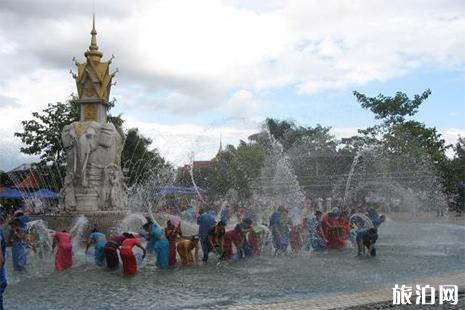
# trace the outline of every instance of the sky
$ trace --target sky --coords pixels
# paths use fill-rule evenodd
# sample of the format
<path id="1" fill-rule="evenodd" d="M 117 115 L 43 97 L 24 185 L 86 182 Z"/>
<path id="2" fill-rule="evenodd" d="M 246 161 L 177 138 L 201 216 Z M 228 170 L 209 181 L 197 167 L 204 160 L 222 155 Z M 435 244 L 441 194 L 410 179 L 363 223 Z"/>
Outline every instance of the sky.
<path id="1" fill-rule="evenodd" d="M 373 114 L 362 109 L 351 93 L 355 90 L 373 96 L 378 94 L 393 95 L 399 90 L 412 96 L 430 88 L 432 93 L 414 118 L 438 130 L 448 143 L 454 143 L 459 135 L 465 136 L 465 0 L 393 0 L 389 1 L 363 0 L 342 1 L 324 0 L 222 0 L 181 1 L 177 0 L 128 1 L 68 0 L 0 0 L 0 170 L 6 170 L 37 159 L 20 153 L 21 143 L 13 134 L 21 129 L 21 120 L 30 119 L 32 112 L 42 110 L 50 102 L 63 101 L 77 91 L 69 69 L 75 70 L 72 57 L 82 62 L 90 41 L 92 13 L 96 13 L 97 42 L 106 60 L 114 54 L 113 68 L 119 70 L 111 96 L 117 100 L 111 114 L 123 114 L 126 128 L 137 127 L 141 133 L 153 140 L 153 144 L 165 158 L 175 165 L 181 165 L 192 160 L 208 160 L 217 152 L 221 138 L 223 144 L 236 144 L 258 130 L 265 117 L 293 120 L 302 126 L 331 126 L 333 134 L 338 138 L 354 135 L 360 129 L 376 123 Z"/>

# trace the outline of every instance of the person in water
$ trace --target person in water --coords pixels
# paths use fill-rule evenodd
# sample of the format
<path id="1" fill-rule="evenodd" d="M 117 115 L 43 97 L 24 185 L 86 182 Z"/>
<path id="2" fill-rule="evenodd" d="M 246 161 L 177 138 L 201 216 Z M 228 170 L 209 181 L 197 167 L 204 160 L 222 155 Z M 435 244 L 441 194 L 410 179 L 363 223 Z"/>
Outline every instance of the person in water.
<path id="1" fill-rule="evenodd" d="M 377 229 L 375 228 L 371 228 L 367 229 L 363 229 L 358 231 L 357 234 L 356 239 L 358 251 L 357 256 L 359 256 L 363 254 L 365 254 L 365 249 L 368 249 L 369 253 L 372 257 L 376 256 L 376 251 L 375 244 L 378 238 Z"/>
<path id="2" fill-rule="evenodd" d="M 302 241 L 303 226 L 305 226 L 302 224 L 295 224 L 291 226 L 290 235 L 290 244 L 292 252 L 295 254 L 299 253 L 302 247 L 303 242 Z"/>
<path id="3" fill-rule="evenodd" d="M 120 249 L 120 256 L 122 261 L 123 267 L 123 273 L 126 275 L 133 275 L 137 273 L 137 261 L 135 256 L 132 249 L 136 246 L 143 250 L 143 254 L 142 258 L 145 258 L 146 253 L 146 249 L 142 246 L 137 238 L 132 234 L 128 234 L 122 242 Z"/>
<path id="4" fill-rule="evenodd" d="M 368 218 L 371 220 L 375 228 L 378 228 L 385 220 L 385 216 L 383 215 L 380 216 L 376 210 L 372 207 L 369 207 L 371 208 L 368 208 L 367 213 Z"/>
<path id="5" fill-rule="evenodd" d="M 251 247 L 251 256 L 260 256 L 262 252 L 262 250 L 264 243 L 265 237 L 268 231 L 267 227 L 264 225 L 259 224 L 255 224 L 248 233 L 247 236 L 248 241 Z"/>
<path id="6" fill-rule="evenodd" d="M 275 247 L 275 255 L 281 254 L 286 252 L 289 244 L 289 230 L 288 226 L 289 222 L 288 215 L 288 211 L 283 207 L 285 206 L 281 206 L 270 216 L 270 226 L 272 234 L 274 249 Z"/>
<path id="7" fill-rule="evenodd" d="M 122 244 L 124 240 L 128 238 L 130 234 L 126 233 L 121 234 L 123 235 L 112 236 L 109 241 L 105 244 L 104 251 L 106 265 L 108 268 L 113 270 L 118 268 L 119 264 L 119 259 L 117 251 L 118 249 Z"/>
<path id="8" fill-rule="evenodd" d="M 238 256 L 241 256 L 241 252 L 243 239 L 243 235 L 242 224 L 237 224 L 234 229 L 227 231 L 224 237 L 223 248 L 223 259 L 228 260 L 233 258 L 233 244 L 236 249 Z"/>
<path id="9" fill-rule="evenodd" d="M 309 233 L 309 243 L 307 246 L 307 250 L 310 250 L 310 246 L 313 250 L 317 251 L 321 251 L 325 250 L 326 246 L 326 241 L 324 237 L 324 234 L 322 230 L 321 223 L 322 212 L 320 210 L 316 210 L 314 213 L 314 217 L 312 217 L 309 221 L 308 225 Z"/>
<path id="10" fill-rule="evenodd" d="M 203 254 L 203 262 L 207 262 L 208 260 L 209 246 L 208 237 L 208 233 L 211 228 L 215 225 L 215 218 L 209 213 L 202 209 L 200 212 L 200 216 L 197 219 L 197 223 L 199 226 L 199 234 L 200 242 Z"/>
<path id="11" fill-rule="evenodd" d="M 160 227 L 155 223 L 148 223 L 144 224 L 143 228 L 148 234 L 148 244 L 153 250 L 156 254 L 156 260 L 155 265 L 159 268 L 165 268 L 168 266 L 169 258 L 169 244 L 164 235 L 164 233 Z"/>
<path id="12" fill-rule="evenodd" d="M 344 248 L 346 238 L 345 231 L 339 219 L 340 211 L 336 206 L 327 214 L 322 217 L 322 223 L 321 223 L 324 236 L 327 241 L 327 249 L 340 249 Z"/>
<path id="13" fill-rule="evenodd" d="M 171 220 L 167 220 L 167 226 L 165 229 L 165 235 L 169 243 L 169 266 L 171 267 L 175 267 L 176 265 L 176 243 L 178 236 L 182 236 L 181 228 L 181 224 L 179 222 L 177 226 L 173 224 Z"/>
<path id="14" fill-rule="evenodd" d="M 70 234 L 66 230 L 62 230 L 55 233 L 53 239 L 52 247 L 53 251 L 57 246 L 58 248 L 55 257 L 55 271 L 59 272 L 72 267 L 72 262 L 73 264 L 72 257 L 73 253 L 72 252 L 72 240 Z"/>
<path id="15" fill-rule="evenodd" d="M 94 256 L 95 264 L 100 267 L 103 267 L 105 264 L 105 256 L 104 249 L 107 242 L 106 243 L 106 238 L 104 234 L 100 232 L 97 228 L 94 228 L 87 241 L 87 244 L 85 252 L 87 254 L 89 248 L 92 244 L 96 245 L 94 247 Z"/>
<path id="16" fill-rule="evenodd" d="M 3 310 L 3 295 L 6 289 L 7 285 L 6 271 L 5 264 L 6 242 L 3 231 L 2 226 L 3 225 L 5 220 L 5 216 L 4 214 L 0 214 L 0 310 Z"/>
<path id="17" fill-rule="evenodd" d="M 223 257 L 223 244 L 225 233 L 225 228 L 226 224 L 224 222 L 220 221 L 218 223 L 209 230 L 208 234 L 209 250 L 210 250 L 216 253 L 219 257 Z"/>
<path id="18" fill-rule="evenodd" d="M 12 222 L 9 223 L 10 227 L 9 235 L 8 239 L 8 243 L 12 244 L 12 252 L 13 266 L 15 271 L 24 271 L 27 262 L 26 241 L 26 233 L 21 229 L 21 225 L 19 219 L 15 218 Z"/>
<path id="19" fill-rule="evenodd" d="M 31 222 L 30 221 L 30 218 L 25 212 L 21 210 L 17 210 L 14 214 L 15 219 L 18 219 L 20 229 L 24 231 L 22 232 L 26 232 L 27 230 L 27 223 Z"/>
<path id="20" fill-rule="evenodd" d="M 198 263 L 199 259 L 199 237 L 197 236 L 192 236 L 191 238 L 182 240 L 177 244 L 177 251 L 181 259 L 181 264 L 184 265 L 191 265 L 195 262 L 196 263 Z M 192 250 L 194 250 L 194 255 L 192 254 Z"/>

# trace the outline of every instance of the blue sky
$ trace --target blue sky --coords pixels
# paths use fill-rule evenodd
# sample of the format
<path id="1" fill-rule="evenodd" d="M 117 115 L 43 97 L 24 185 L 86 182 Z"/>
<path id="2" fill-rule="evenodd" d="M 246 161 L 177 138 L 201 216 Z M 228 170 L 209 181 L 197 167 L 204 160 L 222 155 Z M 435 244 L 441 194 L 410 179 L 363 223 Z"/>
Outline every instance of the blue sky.
<path id="1" fill-rule="evenodd" d="M 214 0 L 196 1 L 171 0 L 133 1 L 115 0 L 111 1 L 95 1 L 94 9 L 97 17 L 97 42 L 106 59 L 115 54 L 112 68 L 120 68 L 112 93 L 118 100 L 112 114 L 123 113 L 127 127 L 138 127 L 143 134 L 153 139 L 153 146 L 175 165 L 186 163 L 193 153 L 196 159 L 208 159 L 216 153 L 221 135 L 224 142 L 235 144 L 257 130 L 265 117 L 295 120 L 298 124 L 332 126 L 336 137 L 348 136 L 376 122 L 372 114 L 360 107 L 352 94 L 353 89 L 371 96 L 379 94 L 394 95 L 398 90 L 413 96 L 430 87 L 432 94 L 414 118 L 438 129 L 450 144 L 460 135 L 465 136 L 465 4 L 462 0 L 354 1 L 281 0 L 267 1 Z M 20 122 L 33 112 L 42 110 L 48 102 L 65 100 L 76 89 L 68 70 L 73 69 L 72 56 L 81 61 L 90 41 L 91 7 L 86 1 L 70 0 L 65 2 L 57 0 L 24 1 L 2 0 L 0 14 L 0 119 L 3 125 L 0 129 L 0 169 L 6 170 L 35 159 L 19 153 L 20 143 L 12 134 L 21 129 Z"/>

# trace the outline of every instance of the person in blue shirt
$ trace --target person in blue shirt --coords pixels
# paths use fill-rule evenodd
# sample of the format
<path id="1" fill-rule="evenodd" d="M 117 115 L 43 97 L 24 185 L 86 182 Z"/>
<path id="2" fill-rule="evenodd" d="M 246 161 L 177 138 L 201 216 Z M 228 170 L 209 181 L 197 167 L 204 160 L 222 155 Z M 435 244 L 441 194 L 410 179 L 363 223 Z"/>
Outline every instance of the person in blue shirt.
<path id="1" fill-rule="evenodd" d="M 105 256 L 104 249 L 107 242 L 105 235 L 103 233 L 99 232 L 97 228 L 94 228 L 87 241 L 87 244 L 85 252 L 87 254 L 89 247 L 93 244 L 95 244 L 94 249 L 94 254 L 95 264 L 100 267 L 104 267 L 105 265 Z"/>
<path id="2" fill-rule="evenodd" d="M 216 222 L 214 216 L 209 212 L 205 212 L 205 210 L 201 210 L 201 215 L 199 216 L 197 220 L 197 224 L 199 225 L 199 236 L 203 254 L 203 262 L 207 262 L 208 260 L 209 247 L 208 234 L 209 230 L 214 226 Z"/>
<path id="3" fill-rule="evenodd" d="M 228 224 L 229 221 L 231 216 L 230 207 L 231 206 L 227 205 L 221 210 L 220 215 L 220 220 L 225 223 Z"/>
<path id="4" fill-rule="evenodd" d="M 5 261 L 6 243 L 1 225 L 3 225 L 5 218 L 4 214 L 0 214 L 0 310 L 3 310 L 3 295 L 7 286 L 6 270 L 5 265 Z"/>
<path id="5" fill-rule="evenodd" d="M 12 245 L 12 252 L 13 266 L 15 271 L 23 271 L 25 268 L 27 262 L 27 258 L 26 241 L 25 231 L 21 229 L 21 225 L 19 220 L 16 218 L 11 222 L 9 223 L 10 227 L 9 235 L 8 240 Z"/>
<path id="6" fill-rule="evenodd" d="M 147 248 L 150 248 L 157 255 L 155 265 L 159 268 L 167 268 L 169 261 L 169 243 L 165 236 L 164 232 L 157 223 L 149 222 L 144 224 L 143 228 L 148 234 L 148 241 Z"/>
<path id="7" fill-rule="evenodd" d="M 308 219 L 308 228 L 309 232 L 308 237 L 309 237 L 308 242 L 306 248 L 309 251 L 311 247 L 315 251 L 321 251 L 325 250 L 326 246 L 326 242 L 324 236 L 321 225 L 322 212 L 319 210 L 314 211 L 314 217 Z"/>
<path id="8" fill-rule="evenodd" d="M 378 212 L 373 208 L 371 206 L 369 209 L 368 207 L 367 214 L 368 216 L 372 222 L 375 228 L 378 228 L 385 220 L 385 216 L 383 215 L 379 216 Z"/>
<path id="9" fill-rule="evenodd" d="M 31 221 L 29 216 L 25 215 L 23 211 L 21 210 L 17 210 L 14 214 L 15 218 L 18 219 L 19 223 L 20 229 L 26 232 L 27 228 L 27 223 L 29 223 Z"/>

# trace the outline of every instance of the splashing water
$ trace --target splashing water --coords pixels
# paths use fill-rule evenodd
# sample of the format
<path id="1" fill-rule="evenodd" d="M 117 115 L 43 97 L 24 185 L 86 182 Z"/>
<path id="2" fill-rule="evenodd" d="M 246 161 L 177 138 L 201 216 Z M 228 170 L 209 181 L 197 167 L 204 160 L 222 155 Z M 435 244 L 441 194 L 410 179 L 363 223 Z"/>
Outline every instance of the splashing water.
<path id="1" fill-rule="evenodd" d="M 35 251 L 39 257 L 43 258 L 49 255 L 52 251 L 52 240 L 51 236 L 52 230 L 49 230 L 47 226 L 43 220 L 35 220 L 27 223 L 27 229 L 29 233 L 33 236 L 32 246 Z"/>
<path id="2" fill-rule="evenodd" d="M 83 215 L 82 215 L 78 217 L 69 231 L 72 238 L 73 245 L 73 249 L 77 249 L 81 248 L 81 245 L 84 238 L 83 237 L 84 232 L 88 225 L 88 218 Z"/>
<path id="3" fill-rule="evenodd" d="M 124 217 L 118 225 L 116 231 L 119 235 L 125 232 L 138 232 L 141 226 L 147 222 L 146 218 L 143 214 L 139 213 L 132 213 Z"/>

